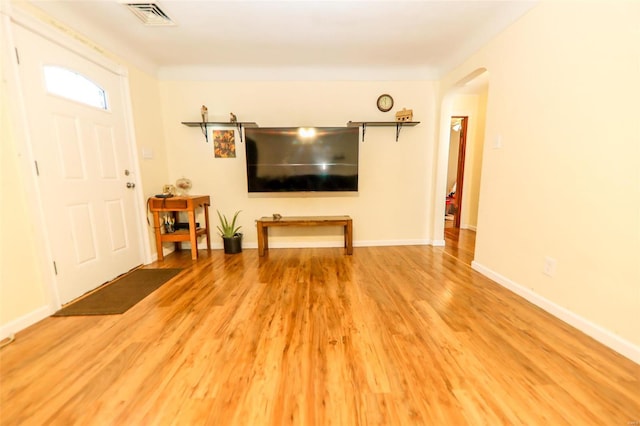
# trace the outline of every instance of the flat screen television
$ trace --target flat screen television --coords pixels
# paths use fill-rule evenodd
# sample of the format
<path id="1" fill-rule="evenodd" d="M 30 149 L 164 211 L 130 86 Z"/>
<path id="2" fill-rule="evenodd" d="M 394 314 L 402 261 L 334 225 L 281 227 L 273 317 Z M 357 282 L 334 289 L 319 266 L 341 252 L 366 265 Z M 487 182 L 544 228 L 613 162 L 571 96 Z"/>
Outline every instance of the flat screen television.
<path id="1" fill-rule="evenodd" d="M 264 192 L 358 191 L 358 167 L 359 133 L 357 127 L 320 127 L 312 128 L 280 127 L 278 128 L 245 128 L 245 137 L 248 189 L 249 193 Z"/>

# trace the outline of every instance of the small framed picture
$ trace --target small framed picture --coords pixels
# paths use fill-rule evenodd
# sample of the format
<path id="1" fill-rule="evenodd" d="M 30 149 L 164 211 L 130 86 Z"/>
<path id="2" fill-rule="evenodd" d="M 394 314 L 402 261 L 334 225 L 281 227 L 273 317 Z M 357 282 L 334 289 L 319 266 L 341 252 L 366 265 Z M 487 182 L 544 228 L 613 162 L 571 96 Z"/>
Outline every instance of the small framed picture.
<path id="1" fill-rule="evenodd" d="M 212 135 L 214 154 L 214 158 L 236 158 L 236 130 L 222 129 L 212 129 Z"/>

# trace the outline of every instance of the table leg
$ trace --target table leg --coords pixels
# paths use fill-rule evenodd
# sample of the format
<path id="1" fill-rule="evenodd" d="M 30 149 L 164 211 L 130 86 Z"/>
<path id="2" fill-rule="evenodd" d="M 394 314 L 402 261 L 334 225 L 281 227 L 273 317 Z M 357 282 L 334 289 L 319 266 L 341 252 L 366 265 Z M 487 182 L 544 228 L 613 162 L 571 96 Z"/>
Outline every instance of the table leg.
<path id="1" fill-rule="evenodd" d="M 209 218 L 208 209 L 209 205 L 208 204 L 204 204 L 204 208 L 205 222 L 206 232 L 207 250 L 209 251 L 211 250 L 210 237 L 210 231 Z"/>
<path id="2" fill-rule="evenodd" d="M 198 255 L 197 248 L 196 224 L 195 217 L 195 209 L 193 209 L 188 212 L 189 220 L 189 232 L 190 236 L 191 250 L 192 260 L 197 260 Z"/>
<path id="3" fill-rule="evenodd" d="M 178 221 L 179 217 L 179 213 L 174 211 L 169 211 L 164 213 L 171 216 L 174 220 L 174 224 L 179 222 Z M 180 241 L 176 241 L 175 243 L 174 241 L 174 251 L 178 252 L 182 250 L 182 246 Z M 175 228 L 174 231 L 175 233 Z"/>
<path id="4" fill-rule="evenodd" d="M 163 261 L 163 253 L 161 235 L 161 230 L 159 216 L 159 212 L 154 210 L 153 216 L 155 235 L 156 241 L 157 257 L 158 261 Z"/>

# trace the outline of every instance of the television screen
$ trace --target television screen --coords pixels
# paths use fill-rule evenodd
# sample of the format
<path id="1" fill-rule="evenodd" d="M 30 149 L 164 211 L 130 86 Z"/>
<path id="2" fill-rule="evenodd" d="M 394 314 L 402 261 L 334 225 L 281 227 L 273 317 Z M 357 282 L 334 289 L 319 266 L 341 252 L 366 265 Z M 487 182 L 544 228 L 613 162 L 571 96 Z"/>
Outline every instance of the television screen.
<path id="1" fill-rule="evenodd" d="M 292 127 L 288 128 L 245 128 L 248 192 L 292 192 L 315 191 L 358 191 L 358 164 L 359 132 L 357 127 L 331 127 L 303 128 Z"/>

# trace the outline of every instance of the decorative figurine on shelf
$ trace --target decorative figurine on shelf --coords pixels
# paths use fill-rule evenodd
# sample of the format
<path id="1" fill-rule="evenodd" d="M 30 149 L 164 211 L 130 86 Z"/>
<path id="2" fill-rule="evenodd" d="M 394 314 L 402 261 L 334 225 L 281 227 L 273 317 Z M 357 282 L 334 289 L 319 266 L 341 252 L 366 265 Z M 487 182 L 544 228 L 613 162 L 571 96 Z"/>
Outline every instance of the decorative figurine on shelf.
<path id="1" fill-rule="evenodd" d="M 176 181 L 176 187 L 177 195 L 181 196 L 185 196 L 188 195 L 189 191 L 192 187 L 192 183 L 190 179 L 185 178 L 181 178 Z"/>
<path id="2" fill-rule="evenodd" d="M 236 115 L 232 112 L 230 114 L 230 123 L 237 123 L 237 119 Z"/>
<path id="3" fill-rule="evenodd" d="M 404 108 L 400 111 L 396 112 L 396 121 L 399 122 L 411 122 L 413 118 L 413 112 L 412 110 L 408 110 Z"/>
<path id="4" fill-rule="evenodd" d="M 202 122 L 204 123 L 208 122 L 208 108 L 204 105 L 202 105 L 201 110 L 201 114 Z"/>

